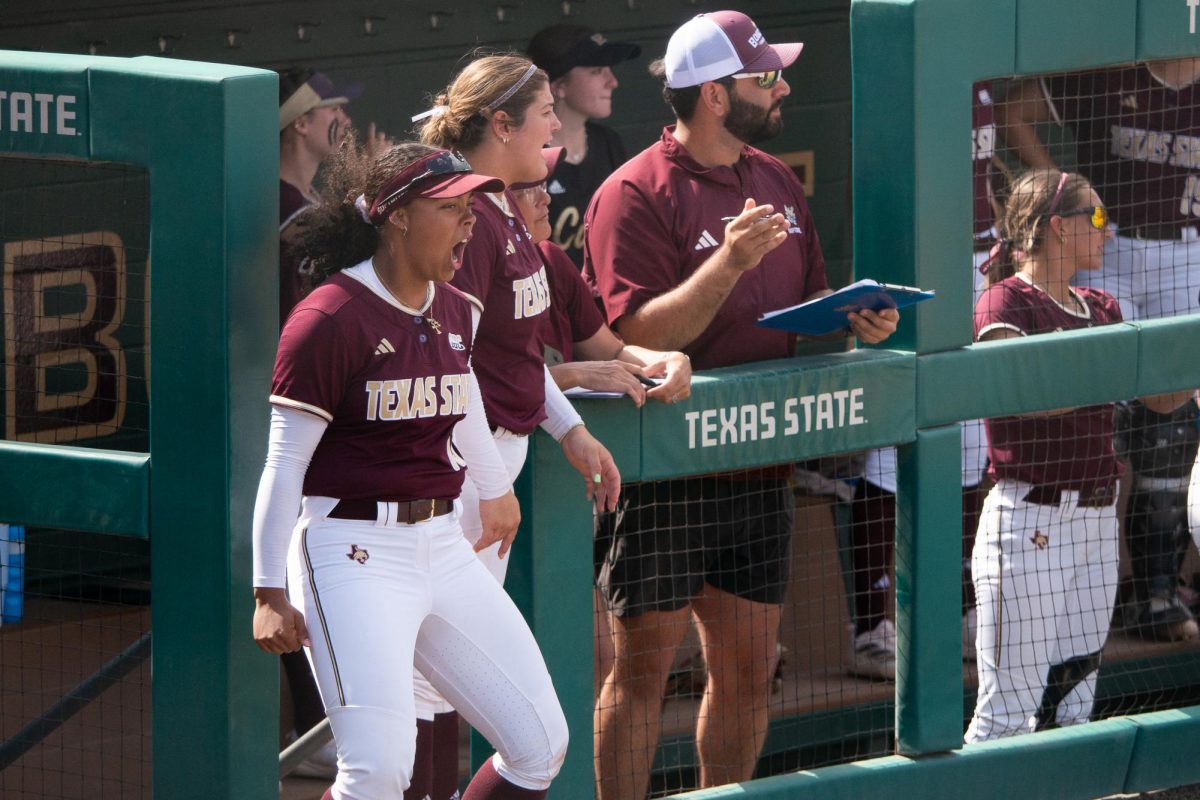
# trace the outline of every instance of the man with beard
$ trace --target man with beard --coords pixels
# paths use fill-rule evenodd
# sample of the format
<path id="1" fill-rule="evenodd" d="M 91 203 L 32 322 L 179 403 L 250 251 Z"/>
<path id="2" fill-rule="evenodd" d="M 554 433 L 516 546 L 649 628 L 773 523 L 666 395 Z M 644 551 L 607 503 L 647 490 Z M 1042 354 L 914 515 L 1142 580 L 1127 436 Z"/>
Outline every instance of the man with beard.
<path id="1" fill-rule="evenodd" d="M 755 326 L 760 313 L 828 294 L 823 257 L 801 184 L 788 166 L 749 144 L 771 138 L 781 130 L 780 107 L 790 88 L 780 73 L 798 57 L 802 44 L 769 45 L 750 17 L 732 10 L 698 15 L 672 34 L 665 57 L 651 66 L 677 119 L 656 143 L 622 166 L 600 187 L 586 214 L 585 275 L 601 297 L 610 324 L 627 343 L 662 350 L 682 350 L 700 370 L 792 355 L 796 336 Z M 596 768 L 599 799 L 644 798 L 659 734 L 662 692 L 676 650 L 694 614 L 708 671 L 696 737 L 702 787 L 750 779 L 768 727 L 767 706 L 774 669 L 781 604 L 787 588 L 794 505 L 790 484 L 791 464 L 732 474 L 695 476 L 623 487 L 621 507 L 611 521 L 611 542 L 599 580 L 614 634 L 615 663 L 601 690 L 596 709 Z M 896 330 L 897 312 L 849 313 L 846 326 L 864 342 L 880 342 Z"/>

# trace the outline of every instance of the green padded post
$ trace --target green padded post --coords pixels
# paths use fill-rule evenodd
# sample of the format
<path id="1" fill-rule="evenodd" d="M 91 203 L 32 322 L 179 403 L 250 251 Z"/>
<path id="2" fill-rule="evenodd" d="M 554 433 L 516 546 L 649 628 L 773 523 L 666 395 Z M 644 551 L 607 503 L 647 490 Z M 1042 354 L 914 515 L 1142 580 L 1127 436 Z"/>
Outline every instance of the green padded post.
<path id="1" fill-rule="evenodd" d="M 897 648 L 896 713 L 897 751 L 906 754 L 923 754 L 954 749 L 962 746 L 961 700 L 962 696 L 961 603 L 961 436 L 959 424 L 917 431 L 916 442 L 898 448 L 895 552 Z"/>
<path id="2" fill-rule="evenodd" d="M 855 0 L 851 6 L 854 118 L 854 229 L 855 275 L 936 290 L 938 298 L 902 313 L 901 329 L 885 345 L 925 353 L 970 343 L 972 195 L 970 143 L 972 76 L 987 77 L 1011 73 L 1015 0 L 980 3 L 946 0 Z"/>
<path id="3" fill-rule="evenodd" d="M 89 70 L 93 158 L 145 163 L 151 175 L 151 454 L 153 478 L 150 506 L 152 568 L 154 779 L 155 796 L 175 799 L 223 797 L 264 800 L 277 794 L 277 660 L 258 651 L 251 641 L 250 528 L 253 500 L 265 450 L 270 368 L 277 331 L 277 80 L 275 74 L 254 69 L 141 57 L 125 62 L 108 61 Z"/>
<path id="4" fill-rule="evenodd" d="M 1016 73 L 1027 74 L 1068 70 L 1134 60 L 1139 4 L 1156 6 L 1161 10 L 1167 3 L 1144 0 L 1138 3 L 1121 0 L 1057 0 L 1051 3 L 1044 0 L 1017 0 Z M 1178 2 L 1178 8 L 1185 11 L 1185 2 Z"/>

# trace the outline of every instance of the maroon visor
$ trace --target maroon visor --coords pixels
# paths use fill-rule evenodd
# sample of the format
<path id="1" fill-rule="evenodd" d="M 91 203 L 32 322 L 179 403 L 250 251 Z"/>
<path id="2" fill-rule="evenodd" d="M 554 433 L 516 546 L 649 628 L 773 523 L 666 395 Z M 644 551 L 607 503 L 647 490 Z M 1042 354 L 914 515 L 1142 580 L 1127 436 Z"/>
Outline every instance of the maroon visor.
<path id="1" fill-rule="evenodd" d="M 506 187 L 500 178 L 474 173 L 470 165 L 460 153 L 446 150 L 439 150 L 418 159 L 404 168 L 383 185 L 371 204 L 367 215 L 373 224 L 380 225 L 390 213 L 417 198 L 438 199 L 458 197 L 473 191 L 500 192 Z"/>

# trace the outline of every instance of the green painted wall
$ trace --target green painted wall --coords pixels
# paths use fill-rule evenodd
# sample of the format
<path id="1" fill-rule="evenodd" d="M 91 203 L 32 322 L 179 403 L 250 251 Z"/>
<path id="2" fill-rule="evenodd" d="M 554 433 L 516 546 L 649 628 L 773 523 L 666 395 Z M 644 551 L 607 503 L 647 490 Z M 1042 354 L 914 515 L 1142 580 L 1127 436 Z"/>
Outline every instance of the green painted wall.
<path id="1" fill-rule="evenodd" d="M 616 69 L 620 84 L 611 121 L 633 153 L 652 142 L 669 119 L 669 111 L 645 66 L 663 54 L 669 32 L 696 13 L 731 6 L 710 0 L 509 0 L 494 3 L 457 0 L 420 4 L 362 0 L 268 0 L 251 4 L 232 0 L 146 0 L 115 5 L 101 0 L 74 0 L 46 9 L 31 3 L 6 7 L 0 33 L 0 48 L 121 56 L 165 54 L 170 57 L 276 69 L 297 64 L 311 64 L 335 78 L 365 81 L 367 91 L 350 109 L 359 124 L 375 121 L 388 133 L 404 137 L 410 130 L 409 118 L 428 106 L 428 98 L 444 87 L 472 48 L 521 49 L 538 28 L 563 20 L 595 27 L 610 38 L 640 42 L 643 56 Z M 765 148 L 774 153 L 814 150 L 815 189 L 812 206 L 833 279 L 840 282 L 849 275 L 851 251 L 849 215 L 850 111 L 849 0 L 759 0 L 740 7 L 753 16 L 770 41 L 806 41 L 805 53 L 787 75 L 793 91 L 785 106 L 785 131 Z M 430 30 L 430 8 L 442 9 L 437 30 Z M 498 21 L 496 8 L 503 8 L 503 22 Z M 368 18 L 374 35 L 365 33 Z"/>

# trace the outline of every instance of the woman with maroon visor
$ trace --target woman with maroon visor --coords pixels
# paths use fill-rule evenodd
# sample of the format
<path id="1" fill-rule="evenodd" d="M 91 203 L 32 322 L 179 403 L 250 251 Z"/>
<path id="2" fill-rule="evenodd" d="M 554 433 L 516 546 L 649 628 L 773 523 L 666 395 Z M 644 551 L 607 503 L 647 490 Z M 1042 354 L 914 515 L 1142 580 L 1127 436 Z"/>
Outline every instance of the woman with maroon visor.
<path id="1" fill-rule="evenodd" d="M 419 144 L 397 145 L 371 160 L 350 139 L 330 164 L 323 203 L 313 211 L 302 247 L 323 282 L 292 312 L 282 332 L 272 382 L 270 443 L 254 516 L 255 641 L 267 652 L 280 653 L 307 647 L 338 748 L 338 774 L 325 799 L 400 799 L 409 785 L 415 757 L 414 663 L 500 752 L 477 772 L 464 796 L 470 800 L 540 799 L 562 763 L 567 739 L 566 724 L 543 660 L 522 616 L 472 551 L 453 511 L 469 466 L 482 533 L 476 547 L 510 543 L 520 517 L 508 474 L 492 440 L 472 367 L 480 309 L 449 284 L 475 228 L 472 193 L 502 190 L 501 180 L 474 173 L 461 155 Z"/>
<path id="2" fill-rule="evenodd" d="M 512 479 L 521 472 L 528 446 L 528 437 L 539 425 L 560 442 L 567 460 L 583 476 L 587 498 L 603 509 L 614 509 L 620 489 L 620 474 L 610 454 L 590 433 L 552 379 L 543 360 L 543 336 L 551 299 L 545 268 L 510 191 L 478 192 L 472 205 L 479 222 L 451 283 L 483 306 L 475 364 L 493 437 Z M 422 116 L 421 137 L 426 144 L 459 150 L 474 167 L 509 184 L 543 179 L 547 171 L 540 152 L 559 127 L 546 74 L 523 56 L 490 56 L 470 62 Z M 433 781 L 425 791 L 434 800 L 452 798 L 457 783 L 457 726 L 453 704 L 417 681 L 417 717 L 430 722 L 419 733 L 418 760 L 427 752 Z M 462 527 L 469 541 L 476 543 L 480 535 L 473 480 L 469 474 L 464 485 Z M 501 583 L 507 567 L 507 541 L 480 550 L 479 557 Z M 415 782 L 409 798 L 424 798 L 420 784 Z"/>

